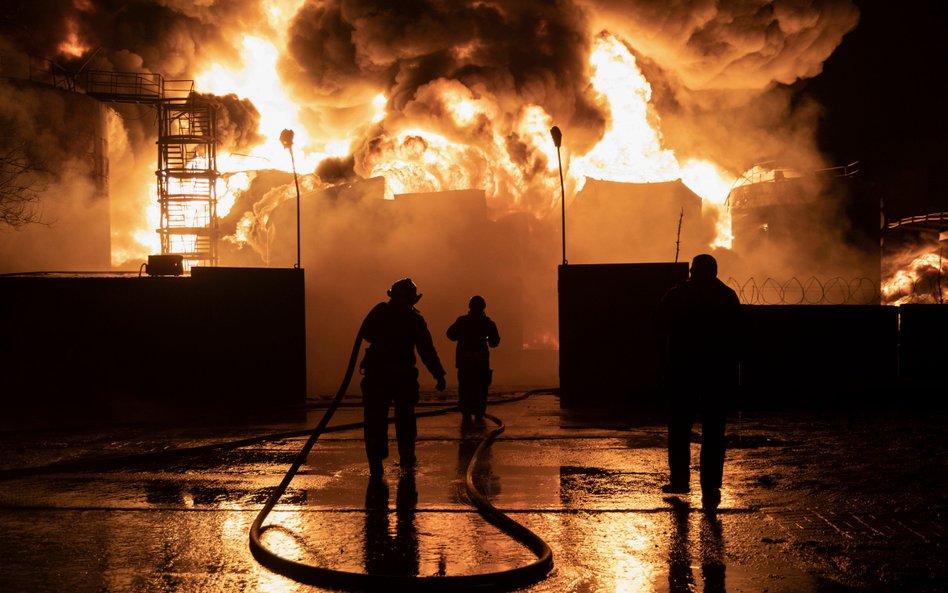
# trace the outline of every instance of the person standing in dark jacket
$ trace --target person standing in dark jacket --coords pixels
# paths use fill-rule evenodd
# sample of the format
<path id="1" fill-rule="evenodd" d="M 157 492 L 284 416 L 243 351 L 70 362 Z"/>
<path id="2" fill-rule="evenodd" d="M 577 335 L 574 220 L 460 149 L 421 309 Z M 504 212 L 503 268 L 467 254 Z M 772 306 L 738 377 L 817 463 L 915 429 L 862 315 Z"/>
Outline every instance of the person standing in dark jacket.
<path id="1" fill-rule="evenodd" d="M 686 493 L 690 491 L 690 435 L 696 416 L 701 420 L 700 479 L 703 507 L 706 512 L 714 513 L 719 505 L 725 455 L 725 430 L 728 400 L 739 385 L 742 320 L 742 310 L 736 292 L 717 278 L 717 262 L 710 254 L 699 254 L 692 259 L 689 278 L 666 292 L 658 306 L 657 320 L 666 337 L 665 384 L 668 398 L 668 443 L 669 483 L 661 488 L 666 493 Z"/>
<path id="2" fill-rule="evenodd" d="M 500 338 L 496 324 L 485 314 L 486 302 L 483 297 L 476 295 L 469 300 L 469 313 L 457 318 L 447 331 L 447 337 L 456 343 L 456 366 L 458 374 L 458 399 L 463 422 L 469 425 L 472 415 L 475 422 L 480 422 L 486 412 L 488 389 L 492 381 L 492 373 L 489 349 L 499 346 Z"/>
<path id="3" fill-rule="evenodd" d="M 383 461 L 388 455 L 388 415 L 390 406 L 394 403 L 396 437 L 401 467 L 410 468 L 415 464 L 415 443 L 417 435 L 415 408 L 419 398 L 418 370 L 416 366 L 416 350 L 424 365 L 436 380 L 436 390 L 445 390 L 445 372 L 435 348 L 425 320 L 415 306 L 421 297 L 414 282 L 408 277 L 395 282 L 387 293 L 391 300 L 377 304 L 368 314 L 361 325 L 360 336 L 369 343 L 360 366 L 363 377 L 361 381 L 364 409 L 364 440 L 370 471 L 374 476 L 383 472 Z"/>

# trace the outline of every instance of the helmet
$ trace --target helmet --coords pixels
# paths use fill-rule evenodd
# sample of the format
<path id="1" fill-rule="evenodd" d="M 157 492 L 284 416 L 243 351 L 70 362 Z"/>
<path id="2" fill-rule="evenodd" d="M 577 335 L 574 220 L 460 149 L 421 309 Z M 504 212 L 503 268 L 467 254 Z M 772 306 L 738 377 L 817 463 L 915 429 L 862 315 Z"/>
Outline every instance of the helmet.
<path id="1" fill-rule="evenodd" d="M 483 297 L 479 295 L 476 295 L 470 298 L 469 307 L 471 310 L 482 311 L 486 309 L 486 302 Z"/>
<path id="2" fill-rule="evenodd" d="M 390 298 L 407 302 L 413 305 L 419 301 L 422 295 L 418 294 L 416 284 L 409 278 L 404 278 L 395 282 L 387 292 L 387 294 Z"/>

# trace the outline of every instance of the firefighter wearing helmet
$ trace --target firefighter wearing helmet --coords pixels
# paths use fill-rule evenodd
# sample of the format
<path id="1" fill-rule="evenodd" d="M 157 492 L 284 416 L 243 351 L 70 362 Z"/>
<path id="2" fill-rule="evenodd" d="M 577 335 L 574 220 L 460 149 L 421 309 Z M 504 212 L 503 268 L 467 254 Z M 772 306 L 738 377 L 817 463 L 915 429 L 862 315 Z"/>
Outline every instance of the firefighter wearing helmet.
<path id="1" fill-rule="evenodd" d="M 388 415 L 390 407 L 394 404 L 396 438 L 400 465 L 408 469 L 415 464 L 415 444 L 417 433 L 415 415 L 415 407 L 419 399 L 418 369 L 416 365 L 416 353 L 436 381 L 436 390 L 445 390 L 445 373 L 425 320 L 415 306 L 421 298 L 416 285 L 409 277 L 396 281 L 387 292 L 390 300 L 378 304 L 369 312 L 362 324 L 360 334 L 369 344 L 360 365 L 362 375 L 361 386 L 364 410 L 364 440 L 371 475 L 380 475 L 383 471 L 383 460 L 388 457 Z"/>

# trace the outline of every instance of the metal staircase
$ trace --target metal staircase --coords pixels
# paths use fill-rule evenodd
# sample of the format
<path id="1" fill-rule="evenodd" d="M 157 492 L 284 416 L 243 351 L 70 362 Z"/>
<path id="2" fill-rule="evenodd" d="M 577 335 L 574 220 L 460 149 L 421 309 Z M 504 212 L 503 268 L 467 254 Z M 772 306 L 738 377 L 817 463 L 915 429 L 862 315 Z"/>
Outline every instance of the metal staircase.
<path id="1" fill-rule="evenodd" d="M 216 110 L 212 103 L 196 94 L 192 80 L 164 80 L 159 74 L 85 71 L 79 83 L 90 96 L 106 101 L 154 105 L 157 110 L 158 132 L 158 166 L 156 170 L 160 211 L 160 225 L 158 229 L 162 255 L 181 255 L 185 271 L 196 265 L 216 266 L 218 262 L 219 221 L 217 214 L 216 182 L 219 176 L 216 159 Z"/>
<path id="2" fill-rule="evenodd" d="M 193 94 L 183 99 L 166 99 L 158 103 L 158 191 L 161 210 L 161 224 L 159 230 L 163 254 L 181 254 L 187 269 L 192 265 L 217 265 L 217 246 L 219 231 L 217 214 L 216 183 L 219 174 L 216 167 L 216 114 L 211 102 L 195 99 Z"/>

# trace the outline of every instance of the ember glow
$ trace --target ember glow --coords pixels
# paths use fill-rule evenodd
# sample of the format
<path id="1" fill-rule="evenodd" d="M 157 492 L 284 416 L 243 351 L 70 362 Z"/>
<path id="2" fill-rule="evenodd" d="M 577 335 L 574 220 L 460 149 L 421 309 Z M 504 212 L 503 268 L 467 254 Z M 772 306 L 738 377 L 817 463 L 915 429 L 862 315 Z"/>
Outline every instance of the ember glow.
<path id="1" fill-rule="evenodd" d="M 66 38 L 59 44 L 58 49 L 61 54 L 75 58 L 79 58 L 89 51 L 90 47 L 81 40 L 79 36 L 78 26 L 75 21 L 69 20 L 67 23 L 67 31 Z"/>

